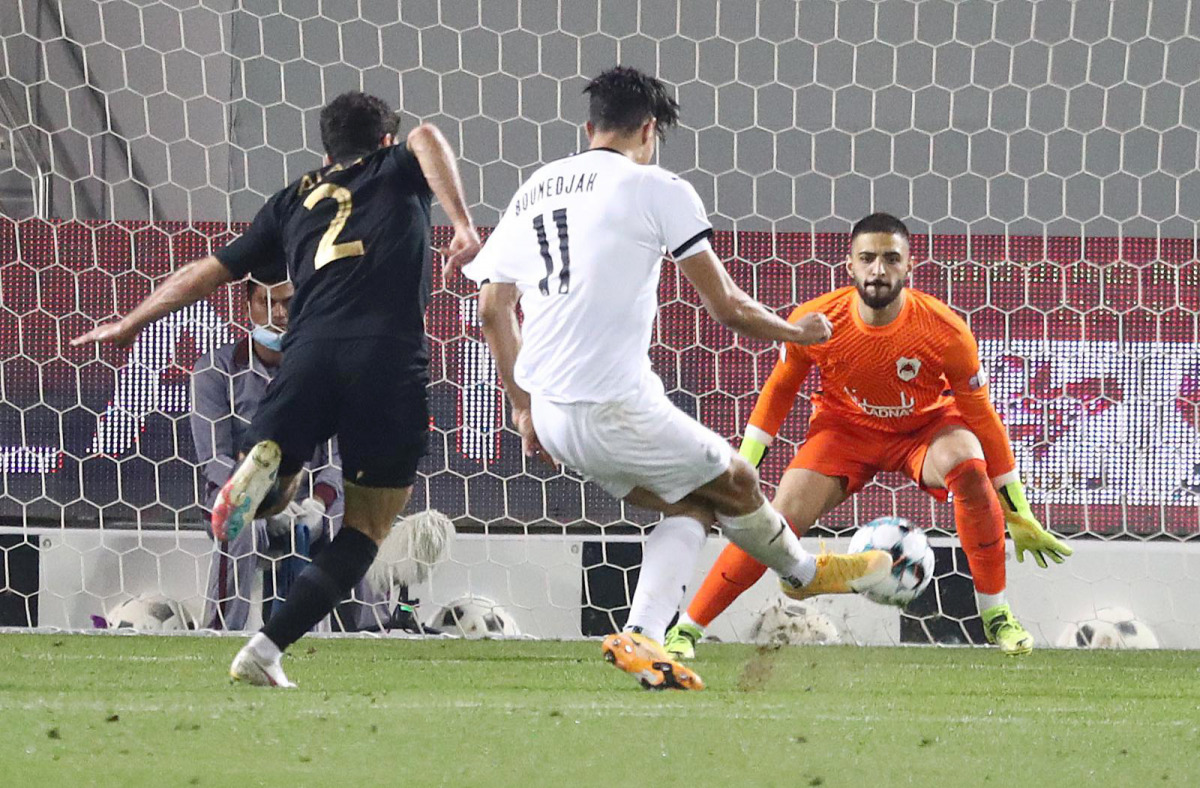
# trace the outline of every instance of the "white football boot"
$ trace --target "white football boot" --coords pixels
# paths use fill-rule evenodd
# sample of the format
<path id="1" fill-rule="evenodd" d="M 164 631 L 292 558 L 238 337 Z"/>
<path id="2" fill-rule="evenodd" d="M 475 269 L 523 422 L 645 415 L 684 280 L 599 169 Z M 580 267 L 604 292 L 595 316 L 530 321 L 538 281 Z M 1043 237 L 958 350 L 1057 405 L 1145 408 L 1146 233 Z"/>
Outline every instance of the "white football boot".
<path id="1" fill-rule="evenodd" d="M 298 686 L 286 677 L 279 660 L 268 660 L 261 657 L 247 644 L 236 655 L 230 667 L 230 677 L 237 682 L 243 682 L 251 685 L 284 688 L 294 688 Z"/>

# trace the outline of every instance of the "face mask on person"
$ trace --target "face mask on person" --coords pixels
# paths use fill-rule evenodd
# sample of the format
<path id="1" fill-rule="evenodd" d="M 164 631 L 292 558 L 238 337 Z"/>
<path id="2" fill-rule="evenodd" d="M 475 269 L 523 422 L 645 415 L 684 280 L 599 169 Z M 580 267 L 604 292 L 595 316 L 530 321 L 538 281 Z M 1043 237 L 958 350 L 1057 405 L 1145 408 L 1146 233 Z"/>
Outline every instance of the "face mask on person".
<path id="1" fill-rule="evenodd" d="M 267 349 L 274 351 L 282 351 L 283 334 L 265 326 L 256 326 L 253 330 L 251 336 L 254 341 Z"/>

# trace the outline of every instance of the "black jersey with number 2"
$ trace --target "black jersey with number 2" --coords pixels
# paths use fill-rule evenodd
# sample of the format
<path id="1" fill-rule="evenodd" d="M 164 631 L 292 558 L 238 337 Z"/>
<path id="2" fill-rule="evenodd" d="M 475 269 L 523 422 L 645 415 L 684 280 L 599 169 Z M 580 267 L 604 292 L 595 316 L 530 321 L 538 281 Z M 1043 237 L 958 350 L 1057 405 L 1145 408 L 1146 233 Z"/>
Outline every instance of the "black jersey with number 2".
<path id="1" fill-rule="evenodd" d="M 429 362 L 423 315 L 430 296 L 431 193 L 415 155 L 402 144 L 387 147 L 353 161 L 330 165 L 309 173 L 269 198 L 245 233 L 214 254 L 238 278 L 250 273 L 264 281 L 281 281 L 286 273 L 295 286 L 284 347 L 319 339 L 389 338 L 409 353 L 409 371 L 424 371 Z"/>

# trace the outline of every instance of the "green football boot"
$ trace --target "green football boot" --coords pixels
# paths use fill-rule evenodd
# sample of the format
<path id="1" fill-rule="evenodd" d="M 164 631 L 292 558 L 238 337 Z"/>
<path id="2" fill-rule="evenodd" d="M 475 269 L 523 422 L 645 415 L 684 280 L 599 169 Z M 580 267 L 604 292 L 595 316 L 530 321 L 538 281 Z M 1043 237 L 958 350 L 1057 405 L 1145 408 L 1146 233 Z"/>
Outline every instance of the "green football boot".
<path id="1" fill-rule="evenodd" d="M 1028 655 L 1033 649 L 1033 637 L 1017 620 L 1008 604 L 1001 604 L 980 612 L 988 642 L 998 646 L 1001 652 L 1010 656 Z"/>
<path id="2" fill-rule="evenodd" d="M 698 625 L 687 623 L 680 623 L 667 632 L 663 646 L 666 652 L 674 658 L 680 660 L 690 660 L 695 658 L 695 647 L 697 643 L 703 636 L 703 631 Z"/>

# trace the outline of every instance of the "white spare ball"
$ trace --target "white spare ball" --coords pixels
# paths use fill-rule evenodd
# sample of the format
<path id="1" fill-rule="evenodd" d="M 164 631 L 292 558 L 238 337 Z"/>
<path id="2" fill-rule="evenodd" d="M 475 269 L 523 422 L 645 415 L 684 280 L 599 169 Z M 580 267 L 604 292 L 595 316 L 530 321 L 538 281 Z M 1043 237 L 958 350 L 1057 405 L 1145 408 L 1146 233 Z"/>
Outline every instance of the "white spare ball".
<path id="1" fill-rule="evenodd" d="M 431 624 L 452 634 L 456 633 L 466 638 L 474 639 L 492 637 L 514 637 L 522 634 L 512 617 L 505 609 L 490 599 L 473 595 L 461 598 L 447 605 L 436 615 Z"/>
<path id="2" fill-rule="evenodd" d="M 1121 606 L 1098 609 L 1094 618 L 1068 624 L 1057 639 L 1056 646 L 1063 648 L 1107 649 L 1159 649 L 1159 641 L 1150 627 L 1137 619 L 1131 611 Z"/>
<path id="3" fill-rule="evenodd" d="M 131 629 L 142 632 L 184 631 L 196 628 L 195 621 L 185 607 L 177 601 L 161 596 L 143 596 L 126 600 L 110 610 L 105 618 L 109 629 Z"/>

